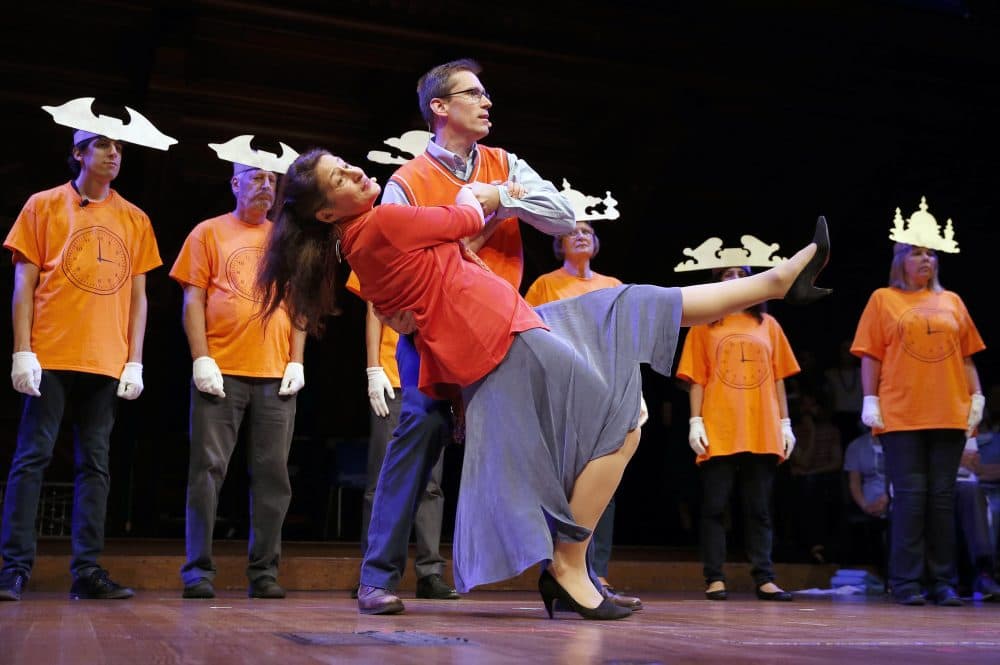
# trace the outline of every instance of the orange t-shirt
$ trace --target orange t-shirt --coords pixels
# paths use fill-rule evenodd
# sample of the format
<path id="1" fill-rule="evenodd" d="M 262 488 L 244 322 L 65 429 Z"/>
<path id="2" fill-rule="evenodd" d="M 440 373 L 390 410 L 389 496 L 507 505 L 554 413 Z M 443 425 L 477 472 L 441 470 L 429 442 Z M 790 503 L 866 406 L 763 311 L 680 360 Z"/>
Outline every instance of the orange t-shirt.
<path id="1" fill-rule="evenodd" d="M 561 268 L 541 276 L 529 287 L 525 299 L 531 306 L 538 306 L 546 303 L 577 296 L 601 289 L 621 286 L 622 282 L 616 278 L 604 275 L 591 271 L 591 279 L 578 277 Z"/>
<path id="2" fill-rule="evenodd" d="M 272 223 L 248 224 L 229 213 L 199 223 L 189 234 L 170 272 L 170 276 L 181 284 L 206 289 L 205 320 L 209 354 L 216 362 L 223 374 L 267 378 L 282 377 L 290 357 L 291 323 L 286 311 L 280 307 L 266 324 L 257 315 L 260 302 L 254 294 L 254 283 Z"/>
<path id="3" fill-rule="evenodd" d="M 468 183 L 456 177 L 426 152 L 401 166 L 390 178 L 401 188 L 411 205 L 419 206 L 452 205 L 460 188 Z M 515 216 L 501 221 L 492 235 L 475 254 L 494 272 L 507 281 L 516 289 L 520 288 L 523 271 L 523 250 L 519 224 Z M 509 176 L 509 161 L 506 151 L 478 144 L 477 149 L 478 156 L 469 181 L 489 183 L 496 181 L 505 182 Z"/>
<path id="4" fill-rule="evenodd" d="M 112 190 L 103 201 L 91 201 L 81 208 L 82 198 L 68 181 L 61 186 L 31 195 L 13 225 L 3 245 L 13 252 L 13 261 L 25 260 L 39 267 L 40 273 L 34 296 L 31 344 L 41 366 L 48 370 L 70 370 L 119 377 L 128 358 L 128 329 L 133 278 L 162 265 L 150 220 L 145 213 Z"/>
<path id="5" fill-rule="evenodd" d="M 397 332 L 388 326 L 383 325 L 380 338 L 379 355 L 379 363 L 383 368 L 390 383 L 393 387 L 398 388 L 401 384 L 395 354 L 399 336 Z M 361 285 L 356 273 L 352 271 L 349 276 L 345 288 L 361 298 Z"/>
<path id="6" fill-rule="evenodd" d="M 855 356 L 869 356 L 881 362 L 878 393 L 885 428 L 873 433 L 930 429 L 966 429 L 971 397 L 963 359 L 984 349 L 985 345 L 959 296 L 951 291 L 936 292 L 925 290 L 911 292 L 893 288 L 879 288 L 872 294 L 861 316 L 851 350 Z"/>
<path id="7" fill-rule="evenodd" d="M 760 323 L 748 312 L 728 316 L 716 325 L 698 325 L 690 328 L 685 340 L 676 375 L 684 380 L 704 386 L 702 415 L 709 444 L 708 454 L 699 456 L 698 464 L 712 457 L 746 452 L 784 456 L 776 382 L 801 371 L 778 321 L 766 313 Z"/>

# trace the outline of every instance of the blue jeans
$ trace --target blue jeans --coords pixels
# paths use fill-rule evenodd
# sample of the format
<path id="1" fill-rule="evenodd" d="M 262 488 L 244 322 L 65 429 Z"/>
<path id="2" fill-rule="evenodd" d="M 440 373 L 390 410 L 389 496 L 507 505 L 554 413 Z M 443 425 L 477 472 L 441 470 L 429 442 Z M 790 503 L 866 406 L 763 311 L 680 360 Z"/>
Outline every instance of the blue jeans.
<path id="1" fill-rule="evenodd" d="M 391 590 L 397 587 L 406 565 L 409 539 L 418 505 L 445 444 L 450 440 L 451 416 L 449 403 L 432 399 L 419 392 L 418 383 L 420 361 L 411 336 L 403 335 L 399 341 L 396 355 L 402 387 L 402 400 L 399 424 L 388 446 L 378 479 L 372 503 L 366 550 L 360 574 L 360 584 Z"/>
<path id="2" fill-rule="evenodd" d="M 40 386 L 41 397 L 25 396 L 15 452 L 11 465 L 4 502 L 0 546 L 4 571 L 17 571 L 29 576 L 34 563 L 36 551 L 36 517 L 44 472 L 51 460 L 64 411 L 69 407 L 74 436 L 75 483 L 71 533 L 72 555 L 70 568 L 74 578 L 85 577 L 98 567 L 97 559 L 104 547 L 104 532 L 109 486 L 109 446 L 117 405 L 116 392 L 118 380 L 107 376 L 81 372 L 43 370 Z"/>
<path id="3" fill-rule="evenodd" d="M 883 433 L 880 437 L 885 454 L 886 473 L 893 492 L 891 504 L 890 532 L 889 581 L 893 594 L 899 597 L 919 593 L 924 581 L 933 594 L 956 584 L 955 549 L 955 489 L 956 477 L 965 439 L 962 430 L 935 429 Z"/>
<path id="4" fill-rule="evenodd" d="M 773 532 L 771 521 L 770 506 L 778 461 L 775 455 L 765 454 L 739 453 L 711 458 L 700 464 L 699 469 L 702 477 L 704 494 L 701 509 L 701 547 L 706 583 L 726 580 L 722 569 L 726 558 L 726 535 L 723 520 L 725 510 L 731 498 L 734 482 L 739 482 L 743 510 L 746 553 L 751 563 L 751 572 L 755 585 L 759 587 L 775 579 L 771 557 Z"/>
<path id="5" fill-rule="evenodd" d="M 414 520 L 414 532 L 416 548 L 414 567 L 418 579 L 434 574 L 441 575 L 444 571 L 445 561 L 440 552 L 440 542 L 444 505 L 444 498 L 441 487 L 443 468 L 443 455 L 433 467 L 430 479 L 419 501 Z M 388 417 L 380 417 L 371 412 L 370 417 L 371 428 L 367 460 L 366 483 L 362 507 L 361 543 L 363 556 L 367 549 L 368 528 L 371 520 L 372 506 L 379 476 L 389 443 L 398 425 L 402 403 L 401 393 L 394 398 L 386 400 L 389 411 Z"/>
<path id="6" fill-rule="evenodd" d="M 608 567 L 612 552 L 615 509 L 615 497 L 613 496 L 595 526 L 591 543 L 592 550 L 590 554 L 592 574 L 608 579 Z"/>

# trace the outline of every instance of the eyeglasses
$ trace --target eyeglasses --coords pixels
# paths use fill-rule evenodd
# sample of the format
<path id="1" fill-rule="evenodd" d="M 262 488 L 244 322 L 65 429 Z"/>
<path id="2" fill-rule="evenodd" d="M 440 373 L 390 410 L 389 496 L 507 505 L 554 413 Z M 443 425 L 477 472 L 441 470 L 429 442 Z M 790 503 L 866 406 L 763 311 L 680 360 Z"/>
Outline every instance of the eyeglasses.
<path id="1" fill-rule="evenodd" d="M 579 228 L 569 233 L 565 234 L 565 237 L 586 236 L 593 236 L 595 231 L 588 229 L 583 228 Z"/>
<path id="2" fill-rule="evenodd" d="M 480 103 L 484 97 L 489 100 L 491 98 L 489 93 L 485 89 L 475 88 L 471 88 L 442 95 L 440 95 L 440 98 L 445 98 L 458 95 L 467 95 L 472 102 L 476 103 Z"/>

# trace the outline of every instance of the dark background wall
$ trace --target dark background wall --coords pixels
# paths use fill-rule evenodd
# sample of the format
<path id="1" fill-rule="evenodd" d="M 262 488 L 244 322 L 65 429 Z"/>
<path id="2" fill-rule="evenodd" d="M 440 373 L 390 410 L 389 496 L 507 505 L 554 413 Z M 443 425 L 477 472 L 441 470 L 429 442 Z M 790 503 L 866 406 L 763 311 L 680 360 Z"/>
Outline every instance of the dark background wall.
<path id="1" fill-rule="evenodd" d="M 772 305 L 797 352 L 812 351 L 820 367 L 832 363 L 838 342 L 850 337 L 869 293 L 886 282 L 890 255 L 887 233 L 896 205 L 909 215 L 924 194 L 940 222 L 952 217 L 962 254 L 942 257 L 942 281 L 962 295 L 990 349 L 976 357 L 985 385 L 998 382 L 994 263 L 997 251 L 996 166 L 1000 14 L 991 2 L 967 0 L 695 2 L 478 3 L 416 0 L 143 2 L 19 2 L 0 22 L 0 68 L 5 157 L 0 163 L 0 226 L 7 230 L 29 194 L 65 181 L 70 134 L 38 107 L 95 95 L 97 111 L 120 116 L 122 104 L 138 109 L 180 143 L 167 152 L 128 147 L 116 189 L 151 215 L 166 266 L 150 274 L 144 396 L 137 403 L 122 403 L 115 439 L 111 533 L 180 536 L 186 459 L 187 395 L 191 361 L 179 320 L 181 291 L 166 275 L 183 240 L 196 222 L 231 208 L 228 169 L 205 145 L 246 133 L 283 140 L 297 149 L 326 146 L 386 180 L 392 169 L 363 160 L 384 138 L 422 127 L 414 93 L 416 78 L 434 64 L 458 57 L 477 58 L 494 101 L 494 130 L 487 142 L 513 151 L 558 185 L 564 177 L 588 194 L 614 193 L 622 218 L 598 226 L 603 248 L 594 268 L 628 281 L 683 285 L 705 278 L 701 273 L 671 273 L 683 249 L 718 234 L 732 247 L 748 231 L 789 251 L 807 241 L 816 215 L 827 215 L 834 241 L 833 261 L 820 281 L 836 290 L 824 303 L 803 309 Z M 330 438 L 365 438 L 368 429 L 362 332 L 363 304 L 347 295 L 324 340 L 310 341 L 292 467 L 297 479 L 289 535 L 306 538 L 321 535 L 333 466 Z M 686 399 L 671 380 L 648 375 L 645 389 L 655 416 L 619 496 L 618 542 L 664 544 L 686 541 L 684 504 L 697 485 L 686 443 Z M 0 396 L 0 472 L 6 476 L 21 400 L 9 389 Z M 547 237 L 525 230 L 525 285 L 555 266 Z M 236 459 L 223 510 L 238 516 L 243 503 Z M 49 478 L 69 479 L 70 447 L 62 444 Z M 460 450 L 451 450 L 447 491 L 453 500 Z M 10 327 L 4 307 L 0 348 L 10 348 Z M 3 270 L 0 292 L 11 293 L 11 270 Z"/>

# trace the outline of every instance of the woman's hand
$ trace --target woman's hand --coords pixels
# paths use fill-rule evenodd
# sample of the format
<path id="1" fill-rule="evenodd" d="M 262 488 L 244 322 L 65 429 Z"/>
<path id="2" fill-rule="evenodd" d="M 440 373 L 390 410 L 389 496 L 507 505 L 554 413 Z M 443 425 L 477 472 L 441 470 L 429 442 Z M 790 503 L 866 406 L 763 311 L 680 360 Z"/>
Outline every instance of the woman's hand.
<path id="1" fill-rule="evenodd" d="M 703 418 L 698 416 L 689 418 L 689 444 L 692 450 L 699 456 L 707 454 L 709 444 L 703 422 Z"/>
<path id="2" fill-rule="evenodd" d="M 865 395 L 863 399 L 863 406 L 861 418 L 863 423 L 868 427 L 877 428 L 884 428 L 884 424 L 881 413 L 879 397 L 874 395 Z"/>

